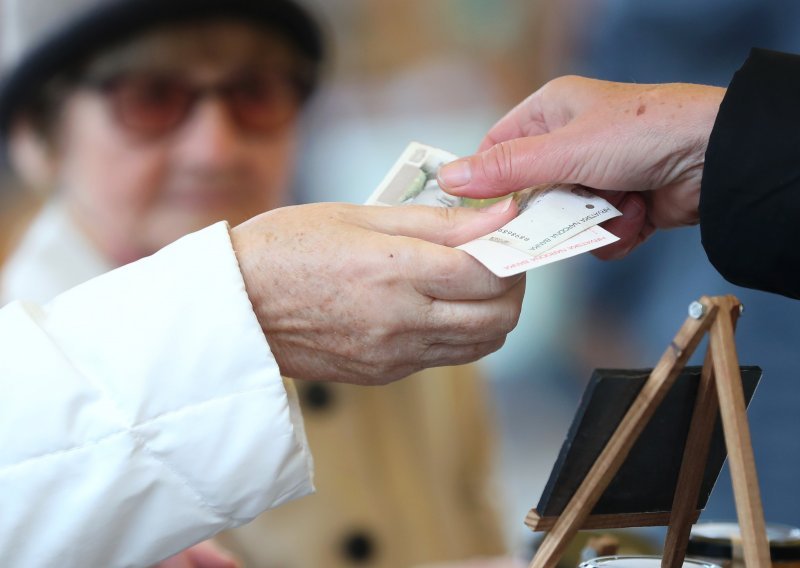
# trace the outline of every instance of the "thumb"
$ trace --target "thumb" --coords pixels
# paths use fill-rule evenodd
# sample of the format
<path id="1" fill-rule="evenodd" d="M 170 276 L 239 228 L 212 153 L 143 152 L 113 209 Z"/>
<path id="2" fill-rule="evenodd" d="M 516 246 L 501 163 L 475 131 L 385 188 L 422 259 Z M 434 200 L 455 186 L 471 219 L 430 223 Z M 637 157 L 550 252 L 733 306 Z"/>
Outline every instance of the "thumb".
<path id="1" fill-rule="evenodd" d="M 448 208 L 423 206 L 379 207 L 365 207 L 368 227 L 381 233 L 417 238 L 438 244 L 454 247 L 493 232 L 512 220 L 518 213 L 516 202 L 510 198 L 481 209 L 462 207 Z"/>
<path id="2" fill-rule="evenodd" d="M 438 173 L 439 184 L 445 191 L 457 195 L 480 198 L 497 197 L 535 185 L 554 182 L 579 183 L 574 177 L 573 173 L 581 162 L 581 147 L 558 133 L 552 133 L 536 136 L 511 139 L 494 145 L 482 152 L 452 162 L 441 167 Z"/>

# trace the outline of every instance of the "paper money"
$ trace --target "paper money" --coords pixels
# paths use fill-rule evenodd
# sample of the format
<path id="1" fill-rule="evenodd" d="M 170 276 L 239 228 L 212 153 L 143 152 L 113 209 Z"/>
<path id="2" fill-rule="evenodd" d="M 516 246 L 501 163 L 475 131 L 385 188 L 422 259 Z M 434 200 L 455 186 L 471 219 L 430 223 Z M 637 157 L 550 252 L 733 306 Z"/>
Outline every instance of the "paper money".
<path id="1" fill-rule="evenodd" d="M 505 277 L 586 252 L 614 242 L 619 239 L 596 225 L 620 215 L 619 211 L 605 200 L 578 186 L 570 184 L 552 184 L 529 188 L 515 194 L 520 213 L 511 221 L 496 231 L 458 247 L 473 256 L 498 276 Z M 479 200 L 452 196 L 441 189 L 436 180 L 438 169 L 444 164 L 456 159 L 455 155 L 440 149 L 412 141 L 367 201 L 366 204 L 391 206 L 409 204 L 448 207 L 466 206 L 483 207 L 497 200 Z"/>

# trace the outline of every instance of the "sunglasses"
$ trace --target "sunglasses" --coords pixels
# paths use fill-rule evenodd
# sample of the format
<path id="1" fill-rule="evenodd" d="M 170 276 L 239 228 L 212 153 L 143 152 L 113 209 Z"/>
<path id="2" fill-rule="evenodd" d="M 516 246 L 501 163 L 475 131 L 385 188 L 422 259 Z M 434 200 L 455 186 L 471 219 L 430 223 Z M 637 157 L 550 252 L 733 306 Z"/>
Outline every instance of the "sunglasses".
<path id="1" fill-rule="evenodd" d="M 215 97 L 224 103 L 232 119 L 241 130 L 250 134 L 265 134 L 279 130 L 296 118 L 309 91 L 302 80 L 289 74 L 273 70 L 251 70 L 239 73 L 223 81 L 210 85 L 197 85 L 183 77 L 154 72 L 141 72 L 122 74 L 106 79 L 85 80 L 83 84 L 100 92 L 108 99 L 112 113 L 118 123 L 131 132 L 144 137 L 155 138 L 166 136 L 180 127 L 191 114 L 197 103 L 206 97 Z"/>

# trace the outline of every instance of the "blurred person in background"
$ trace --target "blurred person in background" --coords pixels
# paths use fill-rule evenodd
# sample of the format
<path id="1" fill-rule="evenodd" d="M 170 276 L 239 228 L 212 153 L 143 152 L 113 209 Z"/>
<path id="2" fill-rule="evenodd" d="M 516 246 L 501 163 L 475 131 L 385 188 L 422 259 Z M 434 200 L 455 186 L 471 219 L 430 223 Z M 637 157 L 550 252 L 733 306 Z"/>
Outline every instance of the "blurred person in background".
<path id="1" fill-rule="evenodd" d="M 258 11 L 259 2 L 115 2 L 41 4 L 57 27 L 51 32 L 73 48 L 61 54 L 16 46 L 4 51 L 17 70 L 36 64 L 50 67 L 48 77 L 22 74 L 4 118 L 12 165 L 28 185 L 52 195 L 8 260 L 2 275 L 3 297 L 44 302 L 78 283 L 149 254 L 187 233 L 224 218 L 233 225 L 292 201 L 288 188 L 295 157 L 298 113 L 317 78 L 317 36 L 309 15 L 290 2 L 292 18 L 271 19 Z M 319 382 L 296 382 L 307 434 L 315 460 L 316 496 L 267 512 L 248 525 L 220 536 L 219 540 L 250 566 L 350 566 L 403 567 L 432 562 L 502 555 L 506 548 L 490 493 L 491 425 L 486 388 L 473 366 L 426 371 L 401 383 L 374 390 Z M 29 3 L 10 0 L 4 15 L 19 27 L 7 29 L 4 38 L 23 44 L 38 36 L 29 28 L 40 24 L 35 18 L 10 18 L 11 14 L 37 15 Z M 77 26 L 74 10 L 105 10 L 104 26 Z M 194 561 L 188 553 L 165 562 L 164 566 L 181 566 Z"/>
<path id="2" fill-rule="evenodd" d="M 20 235 L 25 229 L 34 215 L 41 205 L 40 200 L 26 191 L 10 176 L 3 171 L 0 175 L 0 266 L 15 247 Z"/>

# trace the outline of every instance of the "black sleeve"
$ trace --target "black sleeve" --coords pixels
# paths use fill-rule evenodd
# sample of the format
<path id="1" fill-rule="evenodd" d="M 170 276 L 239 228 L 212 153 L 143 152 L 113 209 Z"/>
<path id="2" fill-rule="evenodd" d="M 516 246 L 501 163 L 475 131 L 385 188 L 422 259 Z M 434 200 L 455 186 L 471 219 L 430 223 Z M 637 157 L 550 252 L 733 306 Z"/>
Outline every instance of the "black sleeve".
<path id="1" fill-rule="evenodd" d="M 725 278 L 734 284 L 778 293 L 800 299 L 800 56 L 759 49 L 754 49 L 741 69 L 735 74 L 722 103 L 707 148 L 700 200 L 700 224 L 703 245 L 710 261 Z"/>

